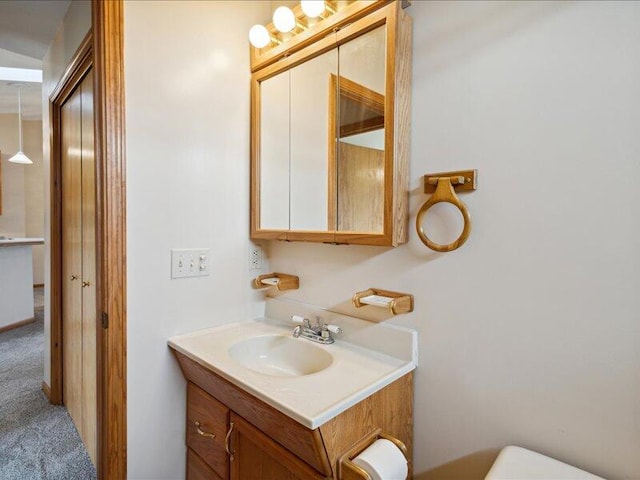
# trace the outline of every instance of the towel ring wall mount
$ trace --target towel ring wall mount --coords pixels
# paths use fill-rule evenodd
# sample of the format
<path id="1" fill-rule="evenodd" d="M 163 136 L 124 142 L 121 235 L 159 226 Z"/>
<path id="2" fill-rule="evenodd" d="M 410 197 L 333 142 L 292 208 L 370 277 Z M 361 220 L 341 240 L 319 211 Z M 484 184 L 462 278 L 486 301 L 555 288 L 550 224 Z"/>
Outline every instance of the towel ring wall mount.
<path id="1" fill-rule="evenodd" d="M 446 172 L 434 174 L 429 174 L 424 176 L 424 193 L 434 193 L 422 206 L 417 214 L 416 221 L 416 228 L 419 238 L 426 246 L 435 251 L 442 252 L 449 252 L 458 248 L 466 242 L 471 230 L 471 219 L 470 214 L 466 206 L 457 196 L 455 192 L 472 191 L 477 188 L 477 170 L 464 170 L 466 171 Z M 422 225 L 424 216 L 429 209 L 434 205 L 442 202 L 451 203 L 459 209 L 463 217 L 464 223 L 462 232 L 458 238 L 449 244 L 444 245 L 436 243 L 429 239 Z"/>

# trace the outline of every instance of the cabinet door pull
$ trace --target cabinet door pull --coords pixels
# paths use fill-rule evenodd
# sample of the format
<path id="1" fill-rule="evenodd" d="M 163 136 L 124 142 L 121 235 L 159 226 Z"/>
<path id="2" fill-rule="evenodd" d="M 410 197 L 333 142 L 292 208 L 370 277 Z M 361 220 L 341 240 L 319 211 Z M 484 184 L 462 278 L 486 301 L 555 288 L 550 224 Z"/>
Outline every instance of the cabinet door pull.
<path id="1" fill-rule="evenodd" d="M 71 275 L 70 278 L 71 281 L 77 280 L 78 279 L 78 275 Z"/>
<path id="2" fill-rule="evenodd" d="M 206 432 L 201 429 L 201 423 L 198 421 L 194 421 L 197 431 L 198 434 L 204 437 L 210 437 L 211 439 L 215 439 L 215 434 Z"/>
<path id="3" fill-rule="evenodd" d="M 230 438 L 234 428 L 234 423 L 230 421 L 230 428 L 226 435 L 225 440 L 225 448 L 230 457 L 230 461 L 233 462 L 234 460 L 234 453 L 230 451 Z"/>
<path id="4" fill-rule="evenodd" d="M 91 282 L 89 281 L 83 281 L 82 283 L 82 287 L 87 287 L 91 286 Z"/>

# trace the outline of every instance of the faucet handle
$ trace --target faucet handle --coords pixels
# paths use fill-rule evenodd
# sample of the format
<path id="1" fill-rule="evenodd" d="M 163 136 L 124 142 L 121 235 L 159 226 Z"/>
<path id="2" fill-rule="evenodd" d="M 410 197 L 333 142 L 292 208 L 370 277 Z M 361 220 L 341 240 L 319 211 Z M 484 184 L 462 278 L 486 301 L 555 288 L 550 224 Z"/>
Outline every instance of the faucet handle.
<path id="1" fill-rule="evenodd" d="M 292 315 L 291 320 L 294 323 L 302 324 L 306 327 L 309 328 L 310 326 L 310 320 L 300 315 Z"/>
<path id="2" fill-rule="evenodd" d="M 331 324 L 327 324 L 325 325 L 324 325 L 326 329 L 335 334 L 340 334 L 343 332 L 342 328 L 336 325 Z"/>
<path id="3" fill-rule="evenodd" d="M 294 323 L 303 323 L 305 319 L 306 318 L 300 315 L 292 315 L 291 317 L 291 321 Z"/>

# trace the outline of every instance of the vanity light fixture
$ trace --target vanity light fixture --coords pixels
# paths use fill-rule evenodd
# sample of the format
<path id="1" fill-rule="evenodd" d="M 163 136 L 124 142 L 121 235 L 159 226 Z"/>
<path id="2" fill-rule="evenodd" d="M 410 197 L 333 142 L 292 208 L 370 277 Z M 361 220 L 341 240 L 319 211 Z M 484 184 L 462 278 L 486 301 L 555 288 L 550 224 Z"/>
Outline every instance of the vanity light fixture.
<path id="1" fill-rule="evenodd" d="M 307 26 L 299 20 L 291 9 L 285 6 L 280 6 L 274 12 L 272 20 L 273 27 L 278 31 L 273 31 L 274 35 L 263 25 L 257 24 L 250 28 L 249 35 L 250 44 L 259 49 L 267 47 L 273 44 L 281 44 L 282 40 L 277 37 L 279 31 L 281 34 L 294 33 L 305 30 Z M 321 18 L 333 14 L 336 10 L 324 0 L 303 0 L 300 5 L 303 14 L 312 19 Z"/>
<path id="2" fill-rule="evenodd" d="M 19 131 L 19 151 L 7 161 L 20 164 L 33 164 L 32 160 L 31 160 L 23 153 L 22 148 L 22 125 L 21 102 L 21 89 L 22 85 L 18 84 L 14 84 L 18 89 L 18 109 Z"/>

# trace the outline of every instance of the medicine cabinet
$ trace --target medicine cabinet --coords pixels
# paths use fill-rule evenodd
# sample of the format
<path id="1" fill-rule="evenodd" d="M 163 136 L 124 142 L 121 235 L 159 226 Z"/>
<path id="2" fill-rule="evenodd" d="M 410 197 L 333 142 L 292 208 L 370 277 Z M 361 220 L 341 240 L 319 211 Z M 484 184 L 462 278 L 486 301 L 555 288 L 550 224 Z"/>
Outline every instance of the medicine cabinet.
<path id="1" fill-rule="evenodd" d="M 251 88 L 251 238 L 390 246 L 407 242 L 411 56 L 411 20 L 398 2 L 368 2 L 356 1 L 335 15 L 318 23 L 303 34 L 306 40 L 287 50 L 282 44 L 277 50 L 280 54 L 269 61 L 254 61 Z M 259 59 L 259 51 L 252 51 L 252 60 Z M 322 22 L 333 21 L 329 32 Z"/>

